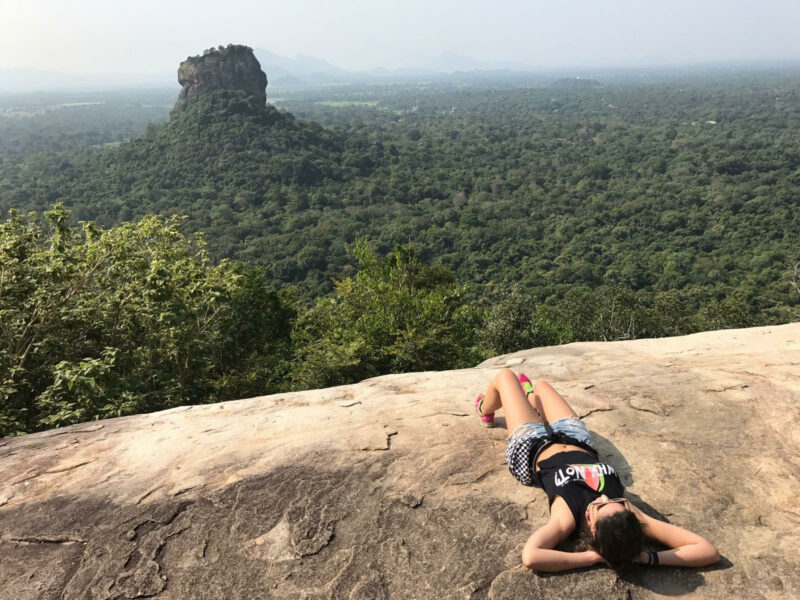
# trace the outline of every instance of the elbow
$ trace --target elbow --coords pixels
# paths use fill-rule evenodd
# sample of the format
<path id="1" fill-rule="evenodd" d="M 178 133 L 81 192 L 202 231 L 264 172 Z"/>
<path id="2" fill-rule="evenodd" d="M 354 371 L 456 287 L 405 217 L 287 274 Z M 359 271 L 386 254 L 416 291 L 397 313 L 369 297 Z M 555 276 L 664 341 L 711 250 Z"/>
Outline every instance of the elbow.
<path id="1" fill-rule="evenodd" d="M 709 544 L 710 548 L 709 557 L 709 562 L 706 564 L 709 565 L 714 564 L 720 560 L 720 555 L 717 549 L 713 544 Z"/>
<path id="2" fill-rule="evenodd" d="M 697 566 L 702 567 L 711 565 L 719 561 L 720 555 L 716 547 L 711 543 L 706 541 L 705 547 L 701 558 Z"/>
<path id="3" fill-rule="evenodd" d="M 535 549 L 531 549 L 525 548 L 522 553 L 522 562 L 525 567 L 534 571 L 537 567 L 537 558 Z"/>
<path id="4" fill-rule="evenodd" d="M 703 566 L 714 564 L 720 560 L 720 555 L 718 550 L 715 545 L 708 541 L 709 540 L 704 539 L 706 547 L 706 555 L 707 561 Z"/>

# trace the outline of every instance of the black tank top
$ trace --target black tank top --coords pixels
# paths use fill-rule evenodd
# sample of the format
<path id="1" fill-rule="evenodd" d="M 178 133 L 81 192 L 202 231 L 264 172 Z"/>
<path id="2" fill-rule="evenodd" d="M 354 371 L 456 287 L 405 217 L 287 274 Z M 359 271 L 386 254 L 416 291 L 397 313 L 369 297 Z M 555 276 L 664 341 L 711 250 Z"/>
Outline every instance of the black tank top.
<path id="1" fill-rule="evenodd" d="M 614 468 L 607 464 L 596 461 L 591 455 L 580 451 L 567 451 L 558 453 L 539 462 L 539 474 L 543 489 L 547 494 L 550 506 L 557 496 L 562 497 L 572 513 L 576 526 L 570 537 L 576 537 L 581 528 L 585 510 L 589 502 L 604 494 L 610 498 L 620 498 L 624 496 L 624 488 Z"/>

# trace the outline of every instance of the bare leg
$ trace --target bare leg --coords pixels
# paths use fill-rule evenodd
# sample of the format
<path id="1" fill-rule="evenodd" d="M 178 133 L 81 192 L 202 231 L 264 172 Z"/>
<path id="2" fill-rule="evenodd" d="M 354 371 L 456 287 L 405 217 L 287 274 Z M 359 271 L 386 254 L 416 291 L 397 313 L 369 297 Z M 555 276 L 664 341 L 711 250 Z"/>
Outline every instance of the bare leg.
<path id="1" fill-rule="evenodd" d="M 489 413 L 494 412 L 502 408 L 504 412 L 508 431 L 511 432 L 520 425 L 527 422 L 541 422 L 539 415 L 534 407 L 528 400 L 514 372 L 509 369 L 502 369 L 493 379 L 490 383 L 485 396 L 482 407 L 482 413 Z"/>
<path id="2" fill-rule="evenodd" d="M 577 417 L 576 413 L 563 397 L 546 381 L 540 380 L 534 383 L 534 393 L 528 397 L 540 413 L 546 418 L 548 423 L 552 423 L 560 419 L 571 417 Z"/>

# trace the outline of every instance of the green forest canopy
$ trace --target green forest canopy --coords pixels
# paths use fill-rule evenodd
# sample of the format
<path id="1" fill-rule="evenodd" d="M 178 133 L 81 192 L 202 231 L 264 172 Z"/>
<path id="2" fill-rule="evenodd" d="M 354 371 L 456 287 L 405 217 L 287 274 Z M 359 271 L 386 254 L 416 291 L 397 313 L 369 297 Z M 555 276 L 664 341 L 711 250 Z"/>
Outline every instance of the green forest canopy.
<path id="1" fill-rule="evenodd" d="M 313 96 L 286 103 L 324 127 L 270 107 L 261 110 L 234 92 L 212 94 L 169 123 L 153 126 L 140 138 L 113 148 L 30 154 L 18 160 L 5 160 L 0 171 L 0 209 L 46 210 L 59 200 L 73 211 L 74 220 L 92 220 L 105 227 L 153 213 L 188 215 L 187 230 L 206 232 L 211 254 L 268 266 L 276 284 L 296 283 L 307 300 L 332 289 L 330 279 L 353 273 L 344 245 L 366 235 L 385 253 L 398 243 L 413 243 L 424 260 L 441 262 L 480 290 L 489 283 L 522 282 L 540 301 L 578 285 L 618 284 L 639 291 L 694 290 L 701 297 L 721 299 L 732 289 L 742 289 L 758 312 L 777 318 L 777 306 L 790 300 L 786 271 L 797 258 L 797 191 L 800 163 L 798 75 L 761 76 L 650 85 L 626 83 L 577 90 L 548 87 L 487 89 L 478 87 L 338 91 L 327 98 L 375 99 L 377 106 L 332 107 Z"/>
<path id="2" fill-rule="evenodd" d="M 49 225 L 12 215 L 4 225 L 5 274 L 21 268 L 15 279 L 3 278 L 3 408 L 2 434 L 175 405 L 351 381 L 384 372 L 464 366 L 489 355 L 538 345 L 588 339 L 621 339 L 786 321 L 797 315 L 798 188 L 800 182 L 799 75 L 762 73 L 704 81 L 613 83 L 596 86 L 391 86 L 298 92 L 280 100 L 296 114 L 259 106 L 235 91 L 208 94 L 169 122 L 147 126 L 144 112 L 127 108 L 128 119 L 114 122 L 113 113 L 88 137 L 79 118 L 43 128 L 0 119 L 0 129 L 15 135 L 0 137 L 0 210 L 50 211 Z M 163 272 L 175 296 L 147 295 L 149 271 L 157 262 L 148 246 L 157 239 L 185 272 Z M 169 332 L 159 328 L 201 313 L 219 316 L 199 334 L 184 324 Z M 125 289 L 154 302 L 125 321 Z M 94 268 L 90 257 L 119 245 L 130 252 Z M 104 323 L 117 336 L 111 341 L 102 332 L 80 333 L 84 323 Z M 215 290 L 205 301 L 179 296 L 185 288 Z M 28 322 L 43 326 L 42 345 L 25 337 Z M 195 246 L 187 232 L 205 231 L 205 246 Z M 61 293 L 78 305 L 49 306 Z M 80 336 L 68 343 L 53 343 L 53 334 Z M 186 215 L 181 221 L 154 219 L 148 215 Z M 409 272 L 426 285 L 404 287 Z M 80 293 L 68 291 L 83 280 L 88 287 Z M 195 357 L 180 370 L 180 355 Z M 34 363 L 24 351 L 38 347 Z M 394 321 L 377 315 L 408 315 Z"/>

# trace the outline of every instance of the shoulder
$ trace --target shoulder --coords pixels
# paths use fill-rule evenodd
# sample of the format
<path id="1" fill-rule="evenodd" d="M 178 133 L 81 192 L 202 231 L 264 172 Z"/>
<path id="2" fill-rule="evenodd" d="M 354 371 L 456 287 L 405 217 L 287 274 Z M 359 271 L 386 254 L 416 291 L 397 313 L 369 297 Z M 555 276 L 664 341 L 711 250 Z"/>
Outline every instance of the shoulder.
<path id="1" fill-rule="evenodd" d="M 536 549 L 553 549 L 562 541 L 568 538 L 574 529 L 574 521 L 569 510 L 564 502 L 561 498 L 556 498 L 553 503 L 549 520 L 546 524 L 534 531 L 526 543 L 523 555 L 528 555 Z"/>
<path id="2" fill-rule="evenodd" d="M 551 513 L 548 525 L 561 532 L 565 538 L 571 534 L 579 525 L 576 521 L 572 511 L 566 501 L 560 496 L 556 496 L 551 505 L 550 511 Z"/>

